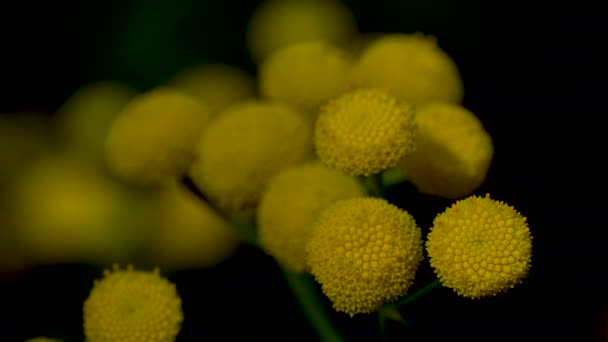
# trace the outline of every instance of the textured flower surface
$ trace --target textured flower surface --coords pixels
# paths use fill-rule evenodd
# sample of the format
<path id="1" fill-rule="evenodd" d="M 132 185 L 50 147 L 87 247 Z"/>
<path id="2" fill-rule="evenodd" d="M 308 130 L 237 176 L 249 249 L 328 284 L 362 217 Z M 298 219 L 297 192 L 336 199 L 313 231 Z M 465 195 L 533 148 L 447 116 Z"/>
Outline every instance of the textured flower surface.
<path id="1" fill-rule="evenodd" d="M 310 238 L 313 223 L 322 209 L 339 200 L 351 197 L 364 196 L 365 190 L 359 181 L 352 177 L 330 168 L 317 161 L 302 164 L 283 170 L 272 179 L 261 201 L 257 217 L 260 242 L 264 249 L 286 268 L 296 272 L 302 272 L 307 271 L 305 247 Z"/>
<path id="2" fill-rule="evenodd" d="M 113 272 L 108 271 L 104 272 L 104 278 L 96 282 L 89 296 L 84 304 L 84 332 L 88 342 L 112 342 L 116 341 L 133 342 L 168 342 L 175 341 L 183 319 L 181 301 L 174 285 L 160 275 L 158 269 L 153 272 L 136 271 L 129 267 L 125 270 L 120 270 L 116 265 Z"/>
<path id="3" fill-rule="evenodd" d="M 402 161 L 401 165 L 407 179 L 413 183 L 420 192 L 450 198 L 456 198 L 468 195 L 481 185 L 485 179 L 493 156 L 493 147 L 491 137 L 474 114 L 459 105 L 444 103 L 436 103 L 417 107 L 415 118 L 418 129 L 418 135 L 416 151 L 406 156 Z"/>
<path id="4" fill-rule="evenodd" d="M 259 72 L 260 90 L 262 95 L 271 99 L 291 105 L 299 109 L 313 121 L 318 115 L 320 105 L 343 92 L 352 62 L 350 56 L 344 51 L 324 41 L 308 41 L 287 46 L 277 50 L 268 57 L 260 66 Z"/>
<path id="5" fill-rule="evenodd" d="M 321 109 L 321 113 L 316 123 L 314 139 L 317 154 L 321 160 L 331 167 L 353 175 L 368 175 L 378 173 L 396 165 L 400 158 L 415 150 L 416 128 L 413 111 L 409 105 L 379 89 L 361 89 L 348 92 L 331 101 Z"/>
<path id="6" fill-rule="evenodd" d="M 423 258 L 421 232 L 410 214 L 382 199 L 369 197 L 359 197 L 339 201 L 322 211 L 314 226 L 312 236 L 307 247 L 309 265 L 316 280 L 321 284 L 323 292 L 329 297 L 337 311 L 344 312 L 352 316 L 358 313 L 369 313 L 376 310 L 382 305 L 405 295 L 413 281 L 418 267 Z"/>
<path id="7" fill-rule="evenodd" d="M 532 240 L 526 219 L 512 207 L 504 203 L 492 199 L 488 195 L 484 197 L 472 196 L 457 202 L 435 218 L 433 227 L 428 235 L 426 245 L 431 264 L 443 285 L 453 289 L 461 296 L 475 298 L 491 296 L 513 287 L 525 277 L 529 271 L 531 260 Z"/>
<path id="8" fill-rule="evenodd" d="M 228 108 L 212 121 L 201 138 L 197 147 L 197 161 L 193 164 L 190 174 L 195 183 L 214 204 L 229 215 L 241 220 L 250 222 L 254 220 L 255 212 L 261 196 L 270 178 L 284 168 L 312 158 L 313 154 L 311 128 L 304 118 L 292 108 L 281 104 L 265 101 L 252 100 L 242 102 Z"/>
<path id="9" fill-rule="evenodd" d="M 353 85 L 363 87 L 377 87 L 385 89 L 416 106 L 433 102 L 442 102 L 459 103 L 463 96 L 463 84 L 457 67 L 451 59 L 437 44 L 434 39 L 420 34 L 387 34 L 371 43 L 362 53 L 358 61 L 354 67 L 352 79 Z"/>

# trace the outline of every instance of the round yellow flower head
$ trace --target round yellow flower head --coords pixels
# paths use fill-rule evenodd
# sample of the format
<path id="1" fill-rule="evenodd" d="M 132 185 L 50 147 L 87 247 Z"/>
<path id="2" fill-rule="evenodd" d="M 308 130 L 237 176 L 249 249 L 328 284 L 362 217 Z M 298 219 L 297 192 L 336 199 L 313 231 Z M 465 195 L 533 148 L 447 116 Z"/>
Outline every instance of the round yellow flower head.
<path id="1" fill-rule="evenodd" d="M 197 149 L 197 161 L 193 164 L 190 174 L 194 182 L 213 204 L 226 213 L 242 221 L 252 221 L 260 198 L 270 178 L 276 173 L 284 168 L 313 157 L 311 130 L 308 124 L 300 114 L 288 106 L 271 102 L 250 100 L 231 106 L 212 121 L 199 141 Z"/>
<path id="2" fill-rule="evenodd" d="M 256 97 L 256 86 L 255 81 L 252 76 L 239 69 L 228 65 L 220 64 L 208 64 L 194 67 L 184 70 L 169 81 L 170 85 L 200 101 L 209 111 L 211 115 L 215 115 L 230 105 L 236 102 L 247 99 Z"/>
<path id="3" fill-rule="evenodd" d="M 261 244 L 266 251 L 285 267 L 295 272 L 305 272 L 309 271 L 306 261 L 306 252 L 305 248 L 310 238 L 313 223 L 322 209 L 339 200 L 353 197 L 364 196 L 366 191 L 357 179 L 329 168 L 320 162 L 316 161 L 302 164 L 283 170 L 273 178 L 262 198 L 258 211 L 257 219 L 258 234 Z"/>
<path id="4" fill-rule="evenodd" d="M 268 98 L 292 105 L 300 110 L 314 120 L 318 115 L 320 105 L 343 91 L 352 62 L 350 57 L 346 52 L 323 41 L 307 41 L 286 46 L 276 50 L 261 64 L 259 74 L 261 94 Z"/>
<path id="5" fill-rule="evenodd" d="M 512 207 L 504 203 L 491 199 L 488 194 L 486 197 L 472 196 L 457 202 L 436 218 L 427 239 L 426 245 L 431 264 L 443 285 L 452 289 L 462 296 L 472 298 L 478 298 L 490 296 L 503 292 L 520 282 L 527 274 L 530 267 L 532 240 L 525 218 Z"/>
<path id="6" fill-rule="evenodd" d="M 228 258 L 235 250 L 239 243 L 239 236 L 226 221 L 203 201 L 190 192 L 182 185 L 174 183 L 162 191 L 156 202 L 151 207 L 152 211 L 150 215 L 154 218 L 154 229 L 151 230 L 148 248 L 153 261 L 167 268 L 174 269 L 209 267 L 217 264 Z"/>
<path id="7" fill-rule="evenodd" d="M 420 192 L 450 198 L 456 198 L 468 195 L 481 185 L 485 179 L 493 156 L 493 146 L 491 138 L 475 115 L 459 105 L 443 103 L 437 103 L 422 106 L 417 109 L 415 118 L 418 129 L 417 144 L 416 151 L 408 155 L 402 160 L 401 165 L 407 178 L 415 185 Z"/>
<path id="8" fill-rule="evenodd" d="M 434 40 L 419 34 L 390 34 L 376 40 L 363 51 L 353 70 L 352 81 L 355 86 L 366 87 L 377 87 L 386 89 L 395 95 L 401 97 L 416 106 L 432 102 L 444 102 L 459 103 L 463 97 L 463 84 L 457 67 L 447 54 L 439 48 Z"/>
<path id="9" fill-rule="evenodd" d="M 409 105 L 379 89 L 360 89 L 346 93 L 331 101 L 321 109 L 321 113 L 316 123 L 314 141 L 318 157 L 329 166 L 353 175 L 368 175 L 378 173 L 396 165 L 400 158 L 415 150 L 415 142 L 416 130 L 413 111 Z"/>
<path id="10" fill-rule="evenodd" d="M 174 285 L 160 275 L 157 268 L 154 272 L 136 271 L 131 267 L 121 271 L 116 265 L 113 272 L 108 271 L 104 272 L 104 278 L 96 282 L 84 304 L 84 332 L 88 342 L 111 342 L 115 341 L 134 342 L 170 342 L 175 340 L 183 320 L 181 301 Z"/>
<path id="11" fill-rule="evenodd" d="M 260 61 L 271 52 L 281 47 L 308 40 L 324 39 L 332 43 L 341 44 L 349 40 L 357 31 L 355 21 L 350 10 L 337 0 L 267 0 L 257 8 L 250 21 L 247 31 L 247 39 L 250 52 L 255 60 Z"/>
<path id="12" fill-rule="evenodd" d="M 124 109 L 114 121 L 106 142 L 106 160 L 109 167 L 116 175 L 131 183 L 143 185 L 154 185 L 166 182 L 184 175 L 194 158 L 194 149 L 197 140 L 210 117 L 210 112 L 197 101 L 173 89 L 162 87 L 137 96 L 130 101 Z"/>
<path id="13" fill-rule="evenodd" d="M 32 338 L 25 341 L 26 342 L 62 342 L 61 340 L 57 339 L 50 338 L 46 337 L 38 337 L 36 338 Z"/>
<path id="14" fill-rule="evenodd" d="M 126 85 L 115 81 L 102 81 L 85 86 L 74 93 L 58 110 L 54 118 L 54 123 L 63 141 L 98 160 L 103 160 L 106 137 L 113 121 L 123 108 L 131 99 L 135 95 L 135 91 Z"/>
<path id="15" fill-rule="evenodd" d="M 335 309 L 350 315 L 373 312 L 385 303 L 395 300 L 406 293 L 412 283 L 419 265 L 423 258 L 421 232 L 411 215 L 382 199 L 369 197 L 358 197 L 339 201 L 322 211 L 314 226 L 312 236 L 307 247 L 308 259 L 312 274 L 321 285 L 323 291 L 333 303 Z"/>

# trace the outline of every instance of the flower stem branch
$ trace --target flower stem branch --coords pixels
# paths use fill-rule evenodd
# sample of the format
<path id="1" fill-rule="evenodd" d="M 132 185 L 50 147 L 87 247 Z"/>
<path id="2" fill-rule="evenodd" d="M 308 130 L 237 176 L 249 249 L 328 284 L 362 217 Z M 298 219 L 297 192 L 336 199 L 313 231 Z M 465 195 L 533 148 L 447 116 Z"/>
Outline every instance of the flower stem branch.
<path id="1" fill-rule="evenodd" d="M 440 286 L 441 284 L 439 280 L 440 279 L 435 279 L 435 280 L 431 282 L 422 288 L 421 288 L 415 292 L 407 296 L 401 300 L 393 304 L 396 306 L 399 307 L 417 300 L 418 299 L 423 296 L 427 293 Z"/>

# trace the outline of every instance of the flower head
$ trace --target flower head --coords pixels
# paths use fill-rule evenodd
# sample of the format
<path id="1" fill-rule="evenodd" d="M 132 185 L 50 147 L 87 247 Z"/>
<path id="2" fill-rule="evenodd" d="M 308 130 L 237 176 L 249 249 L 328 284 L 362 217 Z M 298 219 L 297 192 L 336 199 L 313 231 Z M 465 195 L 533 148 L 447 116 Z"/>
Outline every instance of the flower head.
<path id="1" fill-rule="evenodd" d="M 314 140 L 317 153 L 320 159 L 331 167 L 335 168 L 352 175 L 368 175 L 378 173 L 396 165 L 400 158 L 415 150 L 415 143 L 416 129 L 413 112 L 409 105 L 379 89 L 360 89 L 346 93 L 331 101 L 321 109 L 321 113 L 316 123 Z"/>
<path id="2" fill-rule="evenodd" d="M 183 317 L 181 302 L 174 285 L 159 275 L 158 269 L 153 272 L 136 271 L 131 267 L 121 271 L 116 265 L 113 272 L 108 271 L 104 272 L 104 278 L 96 282 L 89 296 L 84 304 L 84 330 L 87 341 L 96 342 L 122 341 L 127 342 L 169 342 L 174 341 L 179 331 Z"/>
<path id="3" fill-rule="evenodd" d="M 456 198 L 470 194 L 485 180 L 493 155 L 492 139 L 475 115 L 459 105 L 443 103 L 437 103 L 422 106 L 417 109 L 415 118 L 418 129 L 417 150 L 406 156 L 401 164 L 408 180 L 412 182 L 420 192 L 450 198 Z"/>
<path id="4" fill-rule="evenodd" d="M 454 289 L 460 295 L 471 298 L 478 298 L 490 296 L 503 292 L 520 282 L 527 274 L 530 267 L 532 240 L 525 218 L 512 207 L 502 202 L 490 199 L 489 194 L 484 197 L 472 196 L 459 201 L 435 218 L 426 245 L 431 263 L 444 286 Z"/>
<path id="5" fill-rule="evenodd" d="M 355 86 L 383 88 L 404 99 L 415 106 L 433 102 L 442 102 L 459 103 L 463 96 L 463 84 L 457 67 L 447 54 L 438 47 L 434 39 L 418 34 L 388 34 L 371 43 L 362 53 L 354 68 L 352 81 Z"/>
<path id="6" fill-rule="evenodd" d="M 339 200 L 351 197 L 365 196 L 365 190 L 357 179 L 330 168 L 317 161 L 297 165 L 284 170 L 271 179 L 269 185 L 262 198 L 257 214 L 259 240 L 265 250 L 284 266 L 295 272 L 303 272 L 308 270 L 305 247 L 310 238 L 314 221 L 323 209 Z"/>
<path id="7" fill-rule="evenodd" d="M 322 211 L 314 227 L 311 239 L 307 247 L 308 259 L 312 274 L 322 286 L 322 291 L 332 300 L 335 310 L 353 315 L 359 313 L 371 313 L 385 303 L 396 299 L 405 294 L 412 283 L 419 265 L 423 258 L 421 232 L 411 215 L 382 199 L 367 197 L 358 197 L 339 201 Z"/>
<path id="8" fill-rule="evenodd" d="M 311 158 L 313 154 L 311 132 L 310 126 L 300 114 L 288 106 L 271 102 L 250 100 L 229 107 L 210 123 L 197 146 L 197 160 L 192 166 L 190 174 L 195 183 L 214 204 L 229 215 L 244 221 L 252 221 L 260 198 L 270 178 L 276 173 L 284 168 Z"/>
<path id="9" fill-rule="evenodd" d="M 114 121 L 106 141 L 106 161 L 111 171 L 118 176 L 131 183 L 146 185 L 152 185 L 169 182 L 184 175 L 194 158 L 194 148 L 199 137 L 210 117 L 209 110 L 204 107 L 197 101 L 173 89 L 161 87 L 135 97 L 130 101 Z"/>

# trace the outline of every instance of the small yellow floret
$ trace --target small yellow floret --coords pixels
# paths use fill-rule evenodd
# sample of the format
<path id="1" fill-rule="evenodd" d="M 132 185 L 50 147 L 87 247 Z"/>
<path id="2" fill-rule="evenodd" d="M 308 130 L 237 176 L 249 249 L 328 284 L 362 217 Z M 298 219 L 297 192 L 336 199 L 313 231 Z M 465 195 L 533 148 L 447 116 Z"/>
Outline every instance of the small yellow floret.
<path id="1" fill-rule="evenodd" d="M 332 43 L 343 44 L 349 40 L 357 31 L 355 22 L 351 12 L 340 1 L 332 0 L 269 0 L 262 3 L 256 10 L 251 19 L 247 29 L 247 40 L 250 52 L 256 61 L 260 61 L 270 53 L 281 47 L 304 41 L 319 39 L 324 39 Z"/>
<path id="2" fill-rule="evenodd" d="M 443 103 L 444 104 L 432 104 L 419 107 L 416 112 L 416 121 L 418 129 L 417 150 L 406 156 L 401 164 L 406 176 L 417 188 L 420 192 L 450 198 L 456 198 L 470 194 L 485 180 L 493 155 L 493 147 L 491 138 L 475 115 L 459 105 Z"/>
<path id="3" fill-rule="evenodd" d="M 439 48 L 433 39 L 419 34 L 388 34 L 370 44 L 362 53 L 359 60 L 354 67 L 352 79 L 353 85 L 363 87 L 376 87 L 383 88 L 404 99 L 415 106 L 433 102 L 442 102 L 459 103 L 463 97 L 463 84 L 457 67 L 447 54 Z"/>
<path id="4" fill-rule="evenodd" d="M 378 173 L 396 165 L 400 158 L 415 150 L 416 129 L 413 111 L 409 105 L 379 89 L 360 89 L 343 94 L 324 106 L 316 123 L 314 140 L 317 154 L 321 160 L 331 167 L 335 168 L 352 175 L 368 175 Z"/>
<path id="5" fill-rule="evenodd" d="M 175 340 L 183 320 L 181 301 L 174 285 L 160 275 L 157 268 L 154 272 L 136 271 L 131 267 L 121 271 L 116 265 L 113 272 L 108 271 L 104 272 L 104 278 L 96 282 L 89 296 L 84 304 L 84 330 L 87 341 L 92 342 L 171 342 Z"/>
<path id="6" fill-rule="evenodd" d="M 395 300 L 406 293 L 412 283 L 419 265 L 423 258 L 421 232 L 411 215 L 382 199 L 366 197 L 341 200 L 322 211 L 314 226 L 311 239 L 307 247 L 308 259 L 312 274 L 321 285 L 323 291 L 333 303 L 335 309 L 350 315 L 373 312 L 385 303 Z"/>
<path id="7" fill-rule="evenodd" d="M 444 286 L 451 288 L 462 296 L 472 298 L 492 296 L 513 287 L 523 279 L 529 271 L 531 259 L 532 240 L 526 219 L 512 207 L 502 202 L 490 199 L 489 194 L 484 197 L 472 196 L 459 201 L 435 218 L 426 245 L 431 263 Z"/>
<path id="8" fill-rule="evenodd" d="M 352 62 L 350 56 L 344 51 L 324 41 L 310 41 L 290 45 L 276 50 L 261 64 L 259 72 L 261 95 L 291 105 L 299 109 L 314 121 L 318 115 L 320 106 L 343 91 Z"/>
<path id="9" fill-rule="evenodd" d="M 190 97 L 170 88 L 162 87 L 134 97 L 114 121 L 106 142 L 106 160 L 109 167 L 116 175 L 131 183 L 146 185 L 152 185 L 169 182 L 176 178 L 182 177 L 194 159 L 194 148 L 201 133 L 210 118 L 209 110 L 204 107 L 197 101 Z"/>
<path id="10" fill-rule="evenodd" d="M 262 198 L 258 211 L 257 219 L 258 225 L 258 234 L 261 244 L 268 253 L 284 266 L 294 272 L 303 272 L 307 271 L 305 247 L 310 238 L 313 223 L 322 209 L 341 199 L 365 195 L 365 190 L 357 179 L 327 167 L 319 161 L 299 165 L 283 170 L 272 179 Z"/>
<path id="11" fill-rule="evenodd" d="M 253 221 L 255 211 L 262 193 L 271 177 L 284 168 L 311 158 L 313 154 L 311 132 L 309 125 L 299 113 L 287 106 L 271 102 L 250 100 L 232 106 L 221 113 L 212 121 L 200 140 L 197 147 L 198 157 L 190 172 L 192 178 L 199 189 L 219 208 L 235 218 L 245 221 Z"/>

